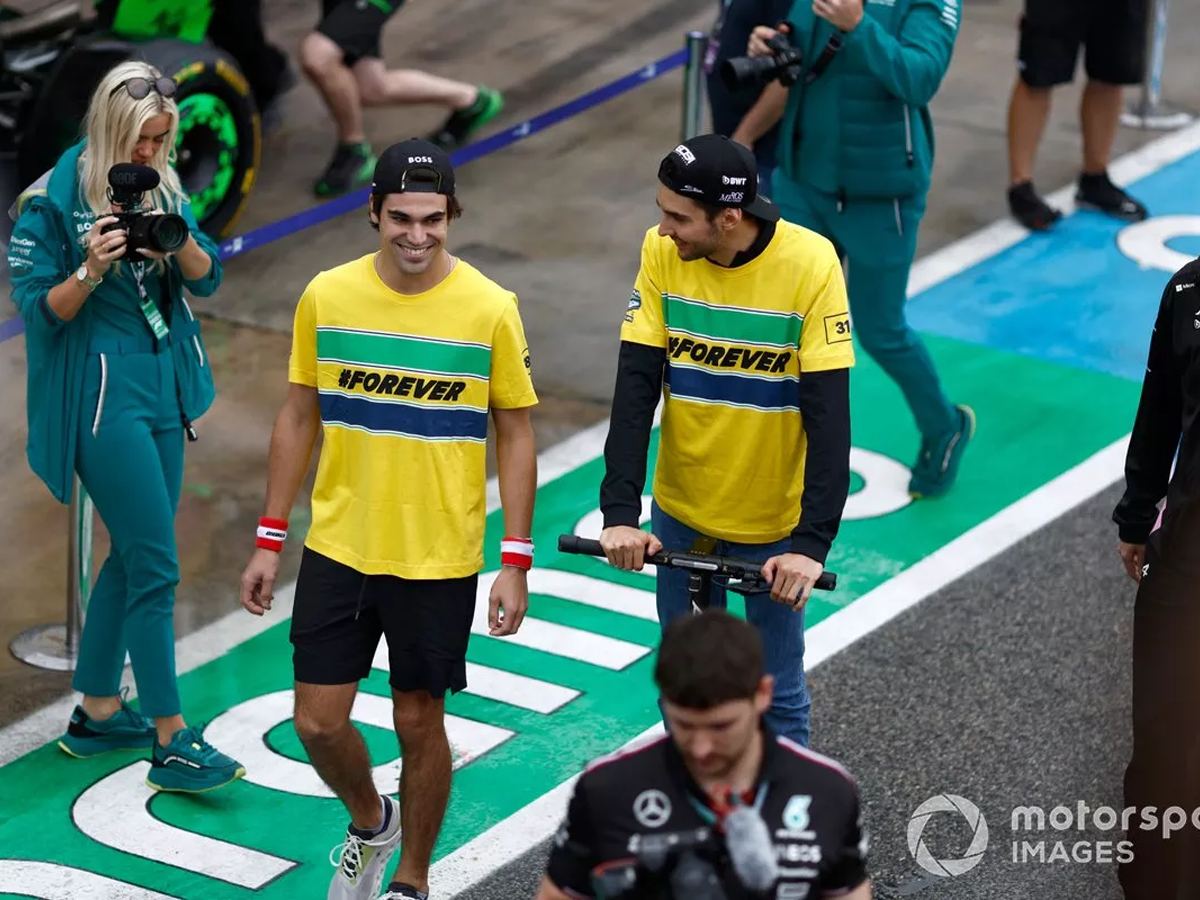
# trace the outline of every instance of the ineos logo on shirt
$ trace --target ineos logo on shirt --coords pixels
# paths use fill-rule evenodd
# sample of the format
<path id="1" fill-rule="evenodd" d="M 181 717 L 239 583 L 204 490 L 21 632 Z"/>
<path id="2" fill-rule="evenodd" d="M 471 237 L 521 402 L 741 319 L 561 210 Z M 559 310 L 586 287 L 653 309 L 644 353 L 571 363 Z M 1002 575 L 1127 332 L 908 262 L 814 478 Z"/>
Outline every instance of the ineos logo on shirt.
<path id="1" fill-rule="evenodd" d="M 718 202 L 726 202 L 739 203 L 743 201 L 744 197 L 744 192 L 740 191 L 721 194 L 719 198 Z"/>
<path id="2" fill-rule="evenodd" d="M 663 792 L 656 789 L 645 790 L 638 795 L 633 804 L 633 811 L 636 819 L 643 827 L 656 828 L 661 826 L 669 820 L 672 810 L 670 800 Z"/>

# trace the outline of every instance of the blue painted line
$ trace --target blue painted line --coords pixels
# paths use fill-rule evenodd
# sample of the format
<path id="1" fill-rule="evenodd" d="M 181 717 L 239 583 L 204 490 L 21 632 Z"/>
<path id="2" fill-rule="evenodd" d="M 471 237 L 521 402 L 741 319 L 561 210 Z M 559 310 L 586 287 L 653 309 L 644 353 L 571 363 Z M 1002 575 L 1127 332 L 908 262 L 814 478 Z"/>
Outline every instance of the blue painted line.
<path id="1" fill-rule="evenodd" d="M 573 117 L 659 77 L 683 65 L 686 60 L 686 50 L 680 50 L 645 66 L 638 70 L 508 129 L 451 153 L 451 159 L 456 167 L 512 145 L 569 118 Z M 369 195 L 369 188 L 363 188 L 300 213 L 232 238 L 220 244 L 221 259 L 229 259 L 312 226 L 363 207 Z"/>
<path id="2" fill-rule="evenodd" d="M 684 65 L 686 61 L 686 50 L 682 49 L 640 68 L 636 71 L 604 85 L 506 130 L 452 152 L 451 159 L 456 167 L 512 145 L 524 139 L 660 77 Z M 222 242 L 218 247 L 222 260 L 227 260 L 362 207 L 367 201 L 370 188 L 364 188 Z M 0 344 L 24 331 L 19 316 L 0 323 Z"/>
<path id="3" fill-rule="evenodd" d="M 921 293 L 909 307 L 909 323 L 917 330 L 1139 381 L 1143 380 L 1150 337 L 1164 287 L 1174 271 L 1157 264 L 1145 268 L 1122 250 L 1118 240 L 1132 236 L 1134 226 L 1093 211 L 1077 211 L 1064 218 L 1051 233 L 1031 234 L 1012 247 Z M 1130 193 L 1146 204 L 1153 218 L 1172 216 L 1196 217 L 1194 232 L 1166 242 L 1167 248 L 1192 257 L 1200 254 L 1200 200 L 1194 186 L 1200 182 L 1200 153 L 1192 153 L 1127 186 Z"/>
<path id="4" fill-rule="evenodd" d="M 23 321 L 18 314 L 3 322 L 0 322 L 0 343 L 16 336 L 23 332 Z"/>

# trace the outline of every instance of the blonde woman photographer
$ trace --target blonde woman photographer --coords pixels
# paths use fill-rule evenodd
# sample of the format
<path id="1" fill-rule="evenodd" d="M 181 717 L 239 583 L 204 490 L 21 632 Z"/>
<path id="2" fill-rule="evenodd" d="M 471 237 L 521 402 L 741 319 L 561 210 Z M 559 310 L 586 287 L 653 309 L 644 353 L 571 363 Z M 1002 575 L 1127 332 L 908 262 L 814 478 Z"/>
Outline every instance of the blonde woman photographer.
<path id="1" fill-rule="evenodd" d="M 201 730 L 184 722 L 175 666 L 174 594 L 179 578 L 174 519 L 181 488 L 185 439 L 196 439 L 192 423 L 208 409 L 216 393 L 198 323 L 184 299 L 184 287 L 198 298 L 213 295 L 223 279 L 217 247 L 199 228 L 173 166 L 179 111 L 174 99 L 175 83 L 144 62 L 126 61 L 107 72 L 93 92 L 80 141 L 65 151 L 50 171 L 21 196 L 9 253 L 14 301 L 25 323 L 28 364 L 27 408 L 29 465 L 61 503 L 70 503 L 76 473 L 110 534 L 112 548 L 93 587 L 80 644 L 73 686 L 83 696 L 58 744 L 68 754 L 82 758 L 109 751 L 150 750 L 149 786 L 161 790 L 193 792 L 217 789 L 244 776 L 243 766 L 206 743 Z M 126 702 L 119 684 L 128 651 L 139 696 L 138 711 Z"/>

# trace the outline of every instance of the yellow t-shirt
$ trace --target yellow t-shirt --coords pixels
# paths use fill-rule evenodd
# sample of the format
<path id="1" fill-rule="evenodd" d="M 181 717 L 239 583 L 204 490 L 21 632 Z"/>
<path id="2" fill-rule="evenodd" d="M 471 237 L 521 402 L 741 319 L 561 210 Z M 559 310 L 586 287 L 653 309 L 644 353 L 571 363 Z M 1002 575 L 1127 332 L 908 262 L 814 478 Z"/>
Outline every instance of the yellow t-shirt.
<path id="1" fill-rule="evenodd" d="M 296 308 L 289 380 L 318 388 L 324 437 L 312 497 L 312 523 L 305 546 L 365 573 L 424 579 L 463 578 L 482 569 L 486 497 L 486 447 L 489 409 L 529 407 L 538 402 L 531 379 L 529 354 L 515 296 L 460 259 L 442 283 L 419 295 L 402 295 L 385 286 L 375 270 L 373 253 L 317 275 L 308 285 Z"/>
<path id="2" fill-rule="evenodd" d="M 845 280 L 835 250 L 826 237 L 781 220 L 765 251 L 748 263 L 730 269 L 705 260 L 682 262 L 672 240 L 649 228 L 643 241 L 640 269 L 621 331 L 622 340 L 668 349 L 659 448 L 653 486 L 654 499 L 665 512 L 694 529 L 715 538 L 740 543 L 768 543 L 785 538 L 799 520 L 806 446 L 799 404 L 799 379 L 804 373 L 854 366 Z"/>

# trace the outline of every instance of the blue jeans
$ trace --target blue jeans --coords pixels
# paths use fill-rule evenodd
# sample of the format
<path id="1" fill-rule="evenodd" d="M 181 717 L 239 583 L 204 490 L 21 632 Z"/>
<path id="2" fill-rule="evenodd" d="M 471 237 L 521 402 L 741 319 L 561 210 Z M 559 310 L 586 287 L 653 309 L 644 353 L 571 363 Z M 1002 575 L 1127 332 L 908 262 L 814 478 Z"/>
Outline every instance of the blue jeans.
<path id="1" fill-rule="evenodd" d="M 767 725 L 774 731 L 806 747 L 809 742 L 809 714 L 811 702 L 803 667 L 804 641 L 804 614 L 771 599 L 768 592 L 746 596 L 746 618 L 758 629 L 764 643 L 765 667 L 775 681 L 772 704 L 765 717 Z M 663 629 L 677 616 L 691 614 L 687 571 L 661 566 L 657 568 L 656 590 L 658 618 Z M 700 534 L 662 511 L 656 502 L 652 504 L 651 528 L 666 550 L 689 550 Z M 790 540 L 786 538 L 772 544 L 750 545 L 718 541 L 712 553 L 732 556 L 761 563 L 790 549 Z M 727 608 L 727 593 L 723 582 L 713 579 L 709 606 Z"/>

